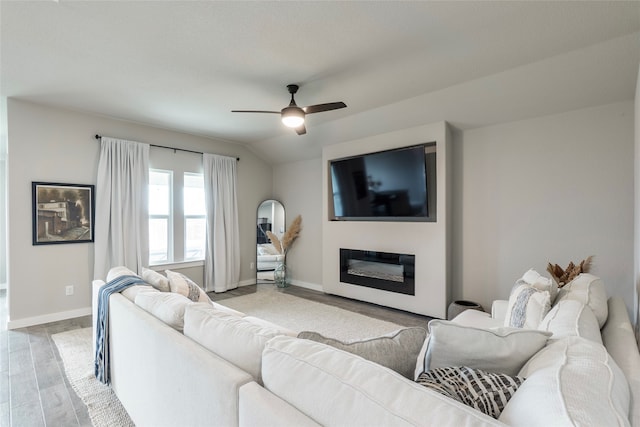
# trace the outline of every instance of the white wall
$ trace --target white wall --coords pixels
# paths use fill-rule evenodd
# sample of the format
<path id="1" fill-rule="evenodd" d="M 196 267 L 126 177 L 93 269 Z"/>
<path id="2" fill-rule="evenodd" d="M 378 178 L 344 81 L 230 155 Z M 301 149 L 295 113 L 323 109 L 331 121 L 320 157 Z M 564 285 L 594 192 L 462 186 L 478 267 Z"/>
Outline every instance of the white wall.
<path id="1" fill-rule="evenodd" d="M 6 214 L 7 210 L 6 197 L 7 188 L 6 184 L 7 178 L 6 172 L 7 168 L 7 101 L 6 97 L 1 97 L 0 100 L 0 289 L 6 289 L 7 273 L 7 233 Z"/>
<path id="2" fill-rule="evenodd" d="M 318 290 L 322 290 L 322 270 L 323 266 L 322 251 L 322 159 L 309 160 L 278 165 L 273 172 L 273 180 L 274 198 L 280 201 L 284 204 L 287 227 L 297 215 L 302 215 L 302 231 L 299 238 L 295 241 L 290 251 L 287 255 L 287 266 L 290 271 L 293 284 Z"/>
<path id="3" fill-rule="evenodd" d="M 58 109 L 9 98 L 8 103 L 8 130 L 9 158 L 8 163 L 9 283 L 9 327 L 18 327 L 71 317 L 90 313 L 90 282 L 93 276 L 93 243 L 32 246 L 31 181 L 42 181 L 81 184 L 94 184 L 100 146 L 94 138 L 96 134 L 161 145 L 172 146 L 241 158 L 238 168 L 238 182 L 242 264 L 240 280 L 251 284 L 255 279 L 255 270 L 250 270 L 250 263 L 255 261 L 255 216 L 258 203 L 271 195 L 272 177 L 271 167 L 242 146 L 79 112 Z M 66 285 L 75 285 L 74 296 L 65 296 L 64 289 Z"/>
<path id="4" fill-rule="evenodd" d="M 633 102 L 625 102 L 456 133 L 453 143 L 453 244 L 454 248 L 452 270 L 454 297 L 475 300 L 487 307 L 494 298 L 507 298 L 514 282 L 530 267 L 544 273 L 548 262 L 557 263 L 564 267 L 571 261 L 578 261 L 595 254 L 593 273 L 602 277 L 609 294 L 624 297 L 630 312 L 633 308 L 633 201 L 634 197 Z"/>
<path id="5" fill-rule="evenodd" d="M 634 170 L 635 174 L 634 185 L 635 193 L 634 238 L 634 300 L 635 306 L 632 321 L 635 321 L 636 340 L 640 343 L 640 250 L 640 66 L 636 85 L 635 102 L 635 146 Z"/>
<path id="6" fill-rule="evenodd" d="M 442 122 L 323 147 L 322 174 L 323 191 L 322 202 L 323 256 L 323 287 L 325 292 L 436 317 L 446 317 L 449 275 L 449 247 L 447 241 L 448 216 L 447 212 L 448 198 L 448 135 L 446 123 Z M 365 221 L 328 221 L 329 182 L 328 160 L 422 143 L 436 141 L 437 199 L 437 222 L 387 222 Z M 377 290 L 361 286 L 341 283 L 339 279 L 339 248 L 411 254 L 415 255 L 415 296 Z"/>

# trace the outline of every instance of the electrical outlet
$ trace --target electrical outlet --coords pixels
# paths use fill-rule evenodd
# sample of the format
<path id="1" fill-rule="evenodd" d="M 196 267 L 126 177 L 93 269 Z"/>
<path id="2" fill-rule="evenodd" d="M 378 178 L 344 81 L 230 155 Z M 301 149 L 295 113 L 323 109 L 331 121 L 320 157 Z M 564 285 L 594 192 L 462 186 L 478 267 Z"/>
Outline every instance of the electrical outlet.
<path id="1" fill-rule="evenodd" d="M 254 268 L 254 262 L 251 262 L 250 265 L 250 269 L 253 270 Z"/>
<path id="2" fill-rule="evenodd" d="M 65 289 L 66 296 L 69 296 L 74 294 L 74 286 L 72 285 L 68 285 L 70 286 L 66 286 Z"/>

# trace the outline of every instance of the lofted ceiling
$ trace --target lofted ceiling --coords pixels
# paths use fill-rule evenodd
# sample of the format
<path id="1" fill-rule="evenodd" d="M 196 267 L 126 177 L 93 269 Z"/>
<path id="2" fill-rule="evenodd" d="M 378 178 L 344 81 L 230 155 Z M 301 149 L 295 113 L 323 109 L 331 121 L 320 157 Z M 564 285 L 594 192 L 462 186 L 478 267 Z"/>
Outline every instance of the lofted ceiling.
<path id="1" fill-rule="evenodd" d="M 275 163 L 320 157 L 322 146 L 445 119 L 460 130 L 633 99 L 640 60 L 640 2 L 636 1 L 454 1 L 404 2 L 262 1 L 4 1 L 0 2 L 0 95 L 49 105 L 80 110 L 246 145 L 267 161 Z M 300 136 L 282 125 L 277 115 L 231 113 L 231 109 L 280 110 L 290 102 L 286 84 L 300 84 L 296 100 L 300 106 L 344 100 L 349 108 L 307 116 L 307 135 Z"/>

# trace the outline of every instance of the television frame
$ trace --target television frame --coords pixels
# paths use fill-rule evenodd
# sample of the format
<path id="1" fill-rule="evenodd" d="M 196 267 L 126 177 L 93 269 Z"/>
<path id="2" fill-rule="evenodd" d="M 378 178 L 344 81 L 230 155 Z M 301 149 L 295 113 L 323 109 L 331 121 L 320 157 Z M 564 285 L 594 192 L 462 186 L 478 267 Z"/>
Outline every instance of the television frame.
<path id="1" fill-rule="evenodd" d="M 329 196 L 328 207 L 328 216 L 330 221 L 343 221 L 396 222 L 437 222 L 437 145 L 434 140 L 433 142 L 429 142 L 405 146 L 365 153 L 328 160 L 328 192 Z M 424 158 L 426 194 L 426 210 L 427 214 L 422 216 L 336 216 L 335 212 L 333 186 L 332 171 L 332 163 L 357 158 L 363 158 L 367 156 L 381 153 L 411 149 L 418 147 L 424 147 Z"/>

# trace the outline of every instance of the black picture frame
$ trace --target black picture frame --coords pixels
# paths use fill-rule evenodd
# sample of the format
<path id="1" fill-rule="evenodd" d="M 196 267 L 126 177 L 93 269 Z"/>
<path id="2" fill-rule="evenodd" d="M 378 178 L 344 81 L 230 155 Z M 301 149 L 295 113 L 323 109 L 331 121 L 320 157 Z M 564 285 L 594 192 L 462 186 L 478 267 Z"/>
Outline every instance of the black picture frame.
<path id="1" fill-rule="evenodd" d="M 40 245 L 94 242 L 95 200 L 95 185 L 53 183 L 45 182 L 32 182 L 32 208 L 33 230 L 32 235 L 33 245 Z"/>

